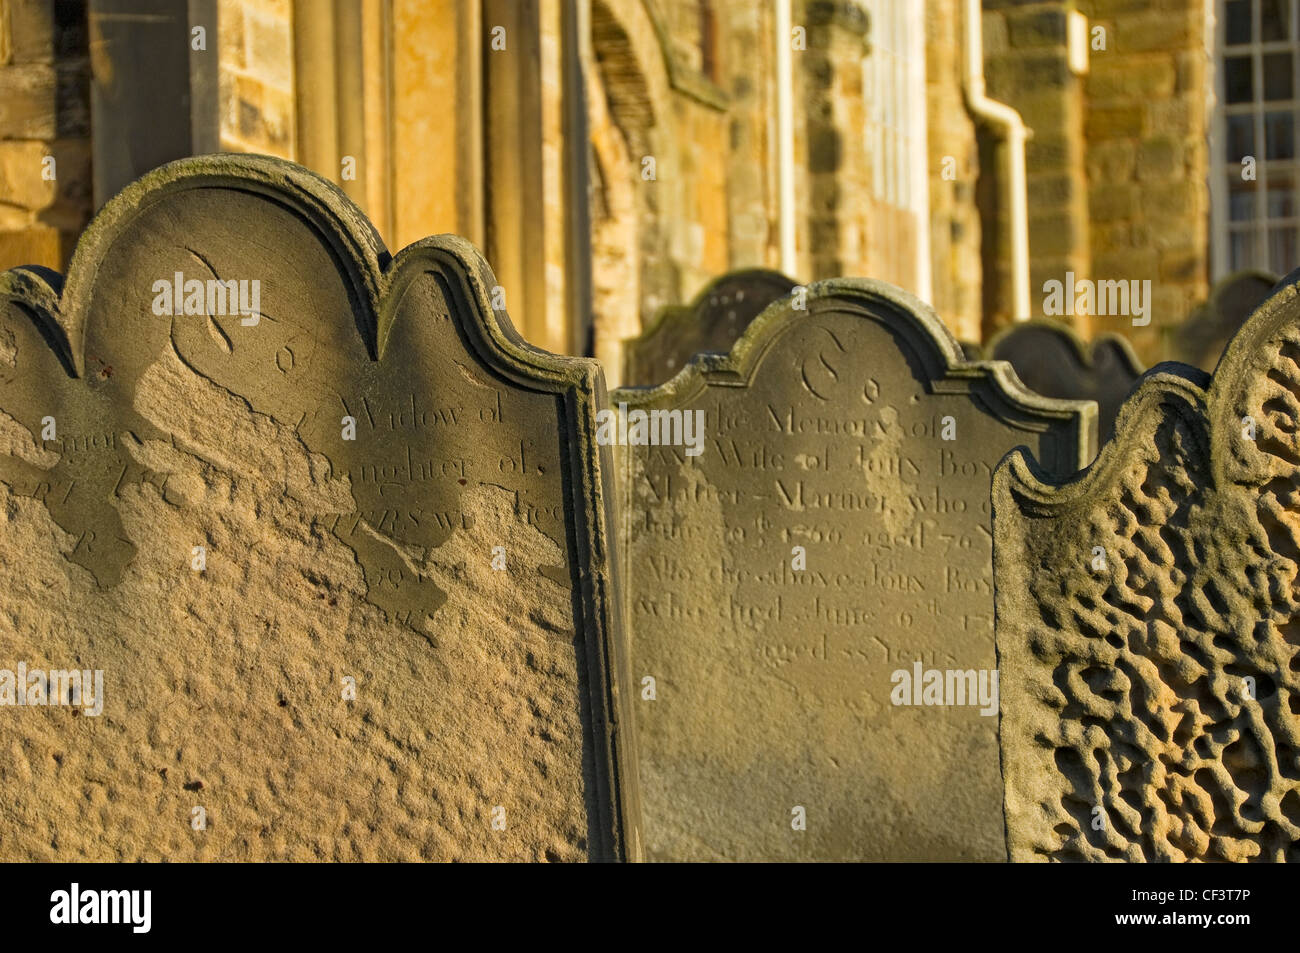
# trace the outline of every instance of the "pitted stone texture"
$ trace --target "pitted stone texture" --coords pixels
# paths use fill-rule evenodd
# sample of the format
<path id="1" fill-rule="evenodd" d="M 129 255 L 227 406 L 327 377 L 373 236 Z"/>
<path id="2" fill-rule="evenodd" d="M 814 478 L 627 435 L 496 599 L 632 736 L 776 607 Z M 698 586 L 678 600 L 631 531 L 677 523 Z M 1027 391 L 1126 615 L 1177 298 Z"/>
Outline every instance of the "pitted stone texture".
<path id="1" fill-rule="evenodd" d="M 617 616 L 608 608 L 601 456 L 588 434 L 600 382 L 594 364 L 528 350 L 488 303 L 491 273 L 459 239 L 426 240 L 391 261 L 347 199 L 306 171 L 274 159 L 188 159 L 153 173 L 108 204 L 84 239 L 60 298 L 58 279 L 23 271 L 4 275 L 0 338 L 0 667 L 103 669 L 105 706 L 98 718 L 63 707 L 0 707 L 11 770 L 0 776 L 0 857 L 9 860 L 578 860 L 635 856 L 634 785 L 619 770 L 611 672 L 619 666 Z M 260 312 L 251 327 L 241 314 L 156 315 L 154 281 L 184 278 L 261 281 Z M 206 809 L 206 830 L 191 829 L 192 808 Z M 57 438 L 41 439 L 44 417 L 56 418 Z M 344 699 L 344 677 L 356 679 L 356 701 Z M 202 573 L 190 564 L 196 546 L 207 553 Z M 344 438 L 343 417 L 355 418 L 355 441 Z M 494 546 L 504 547 L 505 570 L 493 568 Z"/>
<path id="2" fill-rule="evenodd" d="M 1300 502 L 1296 494 L 1300 463 L 1300 303 L 1289 287 L 1266 302 L 1230 345 L 1212 381 L 1194 368 L 1171 365 L 1145 379 L 1120 416 L 1116 437 L 1083 479 L 1062 487 L 1044 483 L 1026 458 L 1013 455 L 999 470 L 994 483 L 997 638 L 1002 680 L 1001 737 L 1008 844 L 1012 860 L 1277 861 L 1300 859 Z"/>

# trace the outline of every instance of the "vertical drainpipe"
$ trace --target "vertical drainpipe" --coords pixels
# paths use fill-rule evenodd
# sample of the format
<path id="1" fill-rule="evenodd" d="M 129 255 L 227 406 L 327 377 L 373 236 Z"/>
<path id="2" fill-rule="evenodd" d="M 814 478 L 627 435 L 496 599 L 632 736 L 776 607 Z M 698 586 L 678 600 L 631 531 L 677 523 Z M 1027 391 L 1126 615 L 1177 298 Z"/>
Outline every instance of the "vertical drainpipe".
<path id="1" fill-rule="evenodd" d="M 584 44 L 590 39 L 589 0 L 564 0 L 561 11 L 563 110 L 565 157 L 565 184 L 567 211 L 565 218 L 565 250 L 568 266 L 566 279 L 567 309 L 570 316 L 566 353 L 587 356 L 594 354 L 594 330 L 592 322 L 592 257 L 590 203 L 590 155 L 591 143 L 586 96 Z"/>
<path id="2" fill-rule="evenodd" d="M 969 108 L 977 116 L 1003 128 L 1008 154 L 1007 184 L 1009 221 L 1011 232 L 1011 265 L 1013 300 L 1013 318 L 1018 321 L 1027 320 L 1031 316 L 1025 143 L 1028 134 L 1022 118 L 1014 108 L 986 97 L 983 67 L 982 13 L 980 0 L 966 0 L 966 91 Z"/>
<path id="3" fill-rule="evenodd" d="M 914 212 L 917 226 L 916 252 L 917 256 L 916 295 L 923 301 L 933 304 L 933 275 L 929 187 L 928 90 L 927 86 L 926 13 L 925 5 L 918 3 L 907 7 L 905 20 L 908 64 L 907 97 L 909 112 L 907 119 L 909 133 L 914 133 L 913 147 L 920 160 L 909 172 L 911 193 L 908 197 L 908 204 Z"/>
<path id="4" fill-rule="evenodd" d="M 795 193 L 794 182 L 792 31 L 792 0 L 776 0 L 775 20 L 778 169 L 778 198 L 780 270 L 794 279 L 799 273 L 796 251 Z"/>

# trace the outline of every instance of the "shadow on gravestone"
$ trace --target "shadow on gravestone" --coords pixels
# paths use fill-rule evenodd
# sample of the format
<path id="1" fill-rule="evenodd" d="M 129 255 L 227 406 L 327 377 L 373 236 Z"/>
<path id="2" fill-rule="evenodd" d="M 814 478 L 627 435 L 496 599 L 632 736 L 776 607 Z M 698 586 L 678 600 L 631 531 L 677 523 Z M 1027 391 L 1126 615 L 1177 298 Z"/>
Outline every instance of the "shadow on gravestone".
<path id="1" fill-rule="evenodd" d="M 1064 485 L 1050 478 L 1024 453 L 1009 455 L 994 478 L 997 644 L 1002 677 L 1001 739 L 1008 849 L 1013 860 L 1230 861 L 1300 860 L 1300 641 L 1300 506 L 1294 490 L 1300 477 L 1300 304 L 1295 287 L 1285 287 L 1263 304 L 1233 338 L 1212 376 L 1183 364 L 1165 363 L 1149 371 L 1122 409 L 1114 438 L 1086 473 Z"/>
<path id="2" fill-rule="evenodd" d="M 6 860 L 252 860 L 636 859 L 635 773 L 617 689 L 627 672 L 608 546 L 610 452 L 593 444 L 591 419 L 604 387 L 595 361 L 551 356 L 526 345 L 488 298 L 496 280 L 469 244 L 451 236 L 422 240 L 392 259 L 361 214 L 338 189 L 299 166 L 263 157 L 212 156 L 178 161 L 149 174 L 108 203 L 81 239 L 66 280 L 29 268 L 0 275 L 0 619 L 0 656 L 33 670 L 84 669 L 102 712 L 7 697 L 11 760 L 0 779 L 0 857 Z"/>
<path id="3" fill-rule="evenodd" d="M 1169 327 L 1166 331 L 1166 353 L 1171 359 L 1209 371 L 1216 365 L 1227 343 L 1256 308 L 1271 295 L 1279 280 L 1277 276 L 1267 272 L 1247 270 L 1226 276 L 1214 285 L 1206 301 L 1195 307 L 1182 324 Z"/>
<path id="4" fill-rule="evenodd" d="M 726 352 L 740 337 L 749 323 L 771 303 L 787 295 L 798 286 L 795 281 L 778 272 L 758 268 L 729 272 L 709 284 L 689 305 L 662 309 L 655 323 L 640 336 L 624 341 L 624 379 L 628 386 L 656 386 L 674 375 L 698 352 Z"/>
<path id="5" fill-rule="evenodd" d="M 1005 362 L 964 363 L 957 343 L 928 306 L 880 281 L 838 280 L 809 286 L 806 312 L 779 301 L 755 320 L 729 355 L 699 354 L 676 378 L 653 390 L 621 389 L 612 398 L 627 405 L 626 417 L 602 419 L 597 438 L 615 442 L 633 678 L 642 684 L 636 711 L 646 857 L 655 860 L 1004 860 L 996 736 L 989 480 L 999 458 L 1016 445 L 1035 447 L 1063 473 L 1074 473 L 1092 454 L 1094 405 L 1050 400 L 1024 391 Z M 953 706 L 926 704 L 935 676 L 952 691 Z M 647 433 L 645 413 L 661 445 L 635 445 Z"/>
<path id="6" fill-rule="evenodd" d="M 1125 398 L 1144 369 L 1128 341 L 1118 335 L 1105 334 L 1088 344 L 1066 325 L 1046 319 L 1015 324 L 998 333 L 989 341 L 985 351 L 990 358 L 1011 363 L 1020 379 L 1030 390 L 1047 397 L 1095 401 L 1098 406 L 1098 443 L 1103 444 L 1112 437 L 1115 418 Z"/>

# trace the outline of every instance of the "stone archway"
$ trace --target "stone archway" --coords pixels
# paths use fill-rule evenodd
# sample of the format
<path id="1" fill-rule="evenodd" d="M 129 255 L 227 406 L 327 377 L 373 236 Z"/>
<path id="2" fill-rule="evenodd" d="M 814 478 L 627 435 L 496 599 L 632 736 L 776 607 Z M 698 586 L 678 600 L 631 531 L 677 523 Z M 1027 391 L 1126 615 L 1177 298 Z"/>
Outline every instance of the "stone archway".
<path id="1" fill-rule="evenodd" d="M 654 180 L 643 179 L 643 158 L 652 157 L 657 177 L 677 165 L 662 124 L 672 92 L 663 54 L 645 8 L 636 0 L 593 0 L 591 8 L 591 62 L 587 71 L 589 127 L 593 153 L 592 184 L 592 302 L 595 356 L 603 362 L 611 386 L 616 386 L 622 378 L 622 341 L 641 333 L 643 319 L 661 303 L 645 279 L 645 269 L 651 262 L 665 260 L 661 201 Z"/>

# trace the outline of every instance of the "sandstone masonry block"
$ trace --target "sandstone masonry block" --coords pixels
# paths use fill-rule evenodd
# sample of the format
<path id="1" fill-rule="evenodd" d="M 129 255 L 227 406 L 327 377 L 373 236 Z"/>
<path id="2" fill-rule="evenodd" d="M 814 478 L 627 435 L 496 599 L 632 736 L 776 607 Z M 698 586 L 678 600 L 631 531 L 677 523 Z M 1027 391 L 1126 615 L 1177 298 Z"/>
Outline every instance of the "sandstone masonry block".
<path id="1" fill-rule="evenodd" d="M 1191 18 L 1183 11 L 1156 11 L 1120 16 L 1118 20 L 1115 33 L 1116 49 L 1121 53 L 1161 50 L 1176 51 L 1186 49 L 1191 41 Z"/>
<path id="2" fill-rule="evenodd" d="M 1183 178 L 1186 169 L 1183 144 L 1180 140 L 1168 137 L 1145 139 L 1139 144 L 1136 165 L 1137 180 L 1145 182 L 1151 181 L 1164 182 Z"/>
<path id="3" fill-rule="evenodd" d="M 6 4 L 9 29 L 10 56 L 13 63 L 39 63 L 48 64 L 54 62 L 54 0 L 9 0 Z"/>
<path id="4" fill-rule="evenodd" d="M 284 90 L 292 89 L 292 72 L 293 52 L 288 20 L 267 17 L 254 8 L 246 8 L 244 24 L 246 43 L 246 67 L 247 71 L 269 85 Z"/>
<path id="5" fill-rule="evenodd" d="M 52 67 L 40 64 L 14 65 L 0 68 L 0 138 L 38 139 L 53 138 L 56 133 L 56 74 Z"/>
<path id="6" fill-rule="evenodd" d="M 1089 180 L 1098 185 L 1108 185 L 1133 179 L 1136 166 L 1137 147 L 1134 141 L 1127 139 L 1115 139 L 1089 144 L 1086 156 L 1086 166 Z"/>
<path id="7" fill-rule="evenodd" d="M 1147 54 L 1135 62 L 1131 61 L 1125 65 L 1106 63 L 1106 68 L 1091 71 L 1085 79 L 1085 89 L 1092 103 L 1114 100 L 1130 100 L 1142 96 L 1167 97 L 1176 91 L 1178 72 L 1172 59 L 1166 54 Z"/>
<path id="8" fill-rule="evenodd" d="M 1050 46 L 1064 46 L 1067 38 L 1067 25 L 1066 10 L 1058 8 L 1051 7 L 1047 8 L 1008 11 L 1006 16 L 1011 46 L 1022 48 Z"/>
<path id="9" fill-rule="evenodd" d="M 1136 187 L 1129 184 L 1113 183 L 1091 190 L 1088 197 L 1090 218 L 1094 221 L 1102 223 L 1128 219 L 1133 215 L 1137 207 Z"/>
<path id="10" fill-rule="evenodd" d="M 1134 103 L 1125 105 L 1097 107 L 1088 110 L 1085 122 L 1085 136 L 1090 141 L 1137 137 L 1143 133 L 1144 108 L 1139 104 Z"/>
<path id="11" fill-rule="evenodd" d="M 63 261 L 62 244 L 59 230 L 45 226 L 34 225 L 18 231 L 0 232 L 0 268 L 10 268 L 22 265 L 39 265 L 54 269 L 61 268 Z"/>

